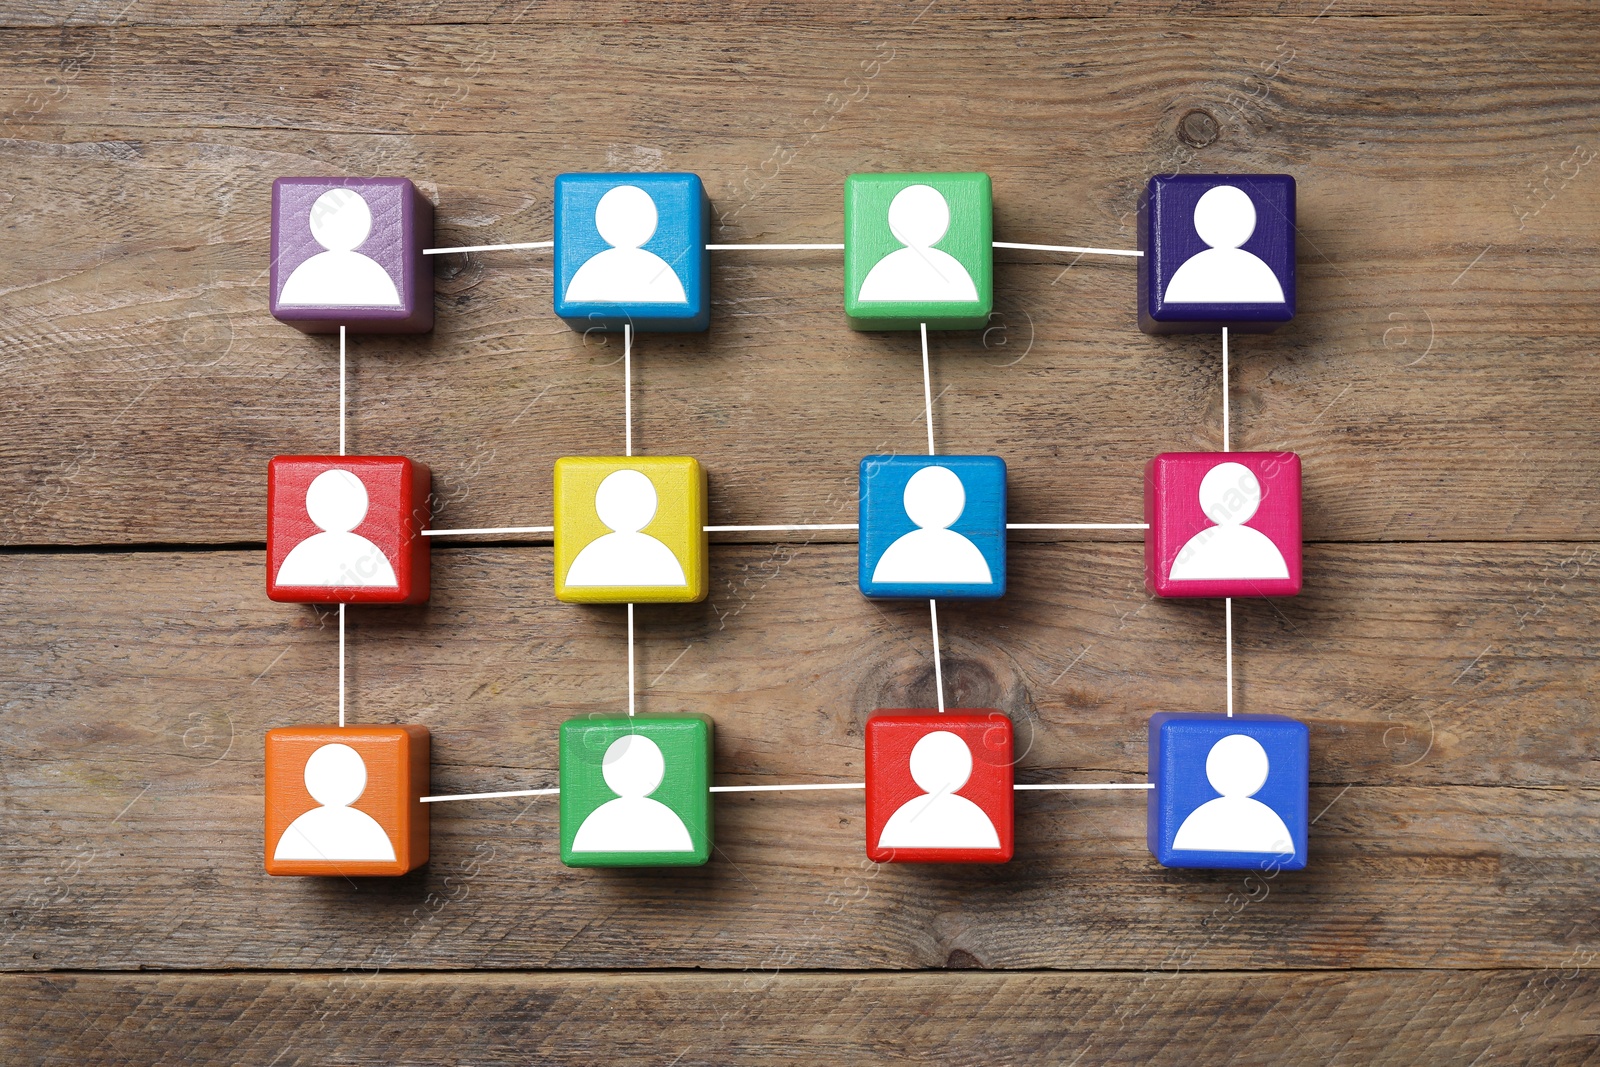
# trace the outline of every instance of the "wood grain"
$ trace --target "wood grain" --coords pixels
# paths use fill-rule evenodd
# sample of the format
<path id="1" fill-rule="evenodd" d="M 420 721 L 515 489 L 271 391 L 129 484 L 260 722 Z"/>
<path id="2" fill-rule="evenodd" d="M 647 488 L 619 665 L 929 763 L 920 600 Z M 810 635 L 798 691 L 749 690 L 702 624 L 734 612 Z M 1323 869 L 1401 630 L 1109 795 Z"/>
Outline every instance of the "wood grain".
<path id="1" fill-rule="evenodd" d="M 9 1024 L 0 1042 L 38 1064 L 100 1065 L 142 1061 L 158 1041 L 164 1062 L 380 1065 L 458 1062 L 482 1065 L 633 1063 L 706 1065 L 816 1063 L 842 1054 L 859 1063 L 935 1063 L 952 1067 L 1031 1062 L 1160 1065 L 1222 1062 L 1281 1067 L 1470 1063 L 1568 1065 L 1593 1063 L 1600 1014 L 1600 979 L 1571 965 L 1541 970 L 1281 974 L 1266 980 L 1246 974 L 1022 974 L 816 975 L 760 971 L 741 976 L 552 974 L 419 976 L 406 974 L 113 976 L 17 975 L 0 979 L 0 1006 Z"/>
<path id="2" fill-rule="evenodd" d="M 1305 462 L 1311 540 L 1567 540 L 1594 526 L 1597 480 L 1592 295 L 1600 275 L 1600 182 L 1572 156 L 1593 141 L 1592 106 L 1600 80 L 1587 40 L 1557 23 L 1327 18 L 1311 28 L 1229 21 L 982 24 L 920 28 L 869 81 L 857 69 L 878 54 L 871 32 L 833 48 L 825 29 L 714 25 L 686 41 L 680 28 L 541 28 L 493 42 L 494 60 L 460 65 L 486 39 L 469 27 L 332 29 L 318 39 L 317 91 L 304 93 L 302 36 L 296 30 L 7 32 L 0 73 L 18 101 L 6 131 L 7 235 L 20 254 L 0 264 L 8 427 L 0 452 L 0 539 L 13 544 L 252 543 L 262 538 L 261 471 L 271 454 L 326 450 L 335 439 L 333 342 L 310 341 L 266 316 L 267 187 L 276 174 L 311 171 L 400 172 L 421 180 L 439 200 L 441 243 L 547 238 L 550 179 L 563 169 L 684 167 L 705 175 L 727 240 L 838 240 L 841 177 L 855 168 L 984 168 L 994 174 L 1000 238 L 1131 247 L 1136 190 L 1155 169 L 1288 169 L 1302 181 L 1302 316 L 1286 332 L 1237 345 L 1234 447 L 1299 450 Z M 639 352 L 638 435 L 646 451 L 697 455 L 713 474 L 713 523 L 833 522 L 853 511 L 855 463 L 866 453 L 918 447 L 921 383 L 909 340 L 844 329 L 837 254 L 717 253 L 714 328 L 708 336 L 645 339 Z M 1214 447 L 1221 439 L 1217 340 L 1144 337 L 1134 327 L 1134 270 L 1124 261 L 1001 255 L 996 329 L 937 340 L 935 374 L 942 448 L 1007 456 L 1020 521 L 1137 521 L 1142 463 L 1161 450 Z M 408 454 L 433 466 L 447 526 L 547 524 L 551 464 L 559 455 L 615 452 L 621 439 L 618 354 L 575 335 L 551 316 L 547 255 L 495 252 L 440 263 L 440 329 L 424 340 L 361 340 L 352 345 L 352 448 Z M 1215 117 L 1218 140 L 1191 150 L 1176 131 L 1195 109 Z M 665 122 L 600 102 L 632 92 L 654 96 Z"/>
<path id="3" fill-rule="evenodd" d="M 553 798 L 458 803 L 435 808 L 430 868 L 406 878 L 355 883 L 272 879 L 261 873 L 261 744 L 266 728 L 332 720 L 336 689 L 333 615 L 264 600 L 260 552 L 20 554 L 6 560 L 4 595 L 15 611 L 0 669 L 7 681 L 4 863 L 12 934 L 0 962 L 9 967 L 341 967 L 382 954 L 401 967 L 758 967 L 775 952 L 797 967 L 938 967 L 959 951 L 986 968 L 1153 968 L 1180 956 L 1192 968 L 1551 966 L 1591 935 L 1588 887 L 1599 873 L 1593 682 L 1594 550 L 1565 545 L 1313 546 L 1302 598 L 1239 606 L 1240 711 L 1290 713 L 1312 724 L 1312 869 L 1263 881 L 1231 872 L 1165 872 L 1147 855 L 1140 794 L 1027 794 L 1018 802 L 1016 860 L 997 869 L 875 868 L 863 858 L 860 794 L 731 795 L 717 799 L 718 850 L 708 868 L 664 874 L 568 871 L 557 862 Z M 717 721 L 716 781 L 723 784 L 861 780 L 861 724 L 874 708 L 933 705 L 926 605 L 865 602 L 854 587 L 852 546 L 716 546 L 707 604 L 639 608 L 640 711 L 705 711 Z M 427 608 L 351 609 L 350 716 L 353 723 L 418 722 L 431 729 L 438 794 L 554 785 L 558 722 L 626 706 L 623 613 L 552 602 L 548 547 L 458 548 L 437 551 L 435 596 Z M 1215 603 L 1152 601 L 1141 590 L 1138 545 L 1021 545 L 1005 601 L 941 610 L 950 704 L 1004 709 L 1016 721 L 1019 781 L 1141 781 L 1150 713 L 1222 707 L 1221 617 Z"/>

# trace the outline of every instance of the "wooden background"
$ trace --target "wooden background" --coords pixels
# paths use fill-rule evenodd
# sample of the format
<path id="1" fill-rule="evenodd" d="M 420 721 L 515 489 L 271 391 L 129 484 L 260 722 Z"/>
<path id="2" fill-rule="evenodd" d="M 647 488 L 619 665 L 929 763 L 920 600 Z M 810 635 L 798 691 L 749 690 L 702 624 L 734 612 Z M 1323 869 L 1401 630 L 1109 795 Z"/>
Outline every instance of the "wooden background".
<path id="1" fill-rule="evenodd" d="M 592 1063 L 1572 1063 L 1600 1061 L 1600 791 L 1595 710 L 1600 257 L 1600 20 L 1579 0 L 1470 4 L 1220 0 L 1187 17 L 1165 3 L 645 3 L 15 0 L 0 5 L 0 362 L 0 604 L 0 1058 L 8 1063 L 463 1064 Z M 1146 852 L 1140 794 L 1021 794 L 1016 860 L 1000 868 L 874 867 L 864 860 L 860 794 L 719 797 L 717 855 L 704 869 L 641 873 L 563 869 L 551 798 L 458 804 L 435 810 L 432 864 L 401 880 L 270 879 L 261 871 L 262 733 L 335 714 L 333 616 L 263 596 L 264 472 L 270 455 L 336 448 L 336 345 L 277 324 L 266 312 L 269 183 L 280 174 L 406 174 L 437 200 L 440 245 L 548 239 L 552 178 L 566 169 L 698 171 L 716 203 L 715 241 L 840 241 L 842 177 L 853 170 L 982 169 L 994 176 L 997 240 L 1133 247 L 1136 192 L 1155 171 L 1289 171 L 1300 181 L 1300 317 L 1280 334 L 1235 345 L 1234 447 L 1297 450 L 1305 460 L 1306 592 L 1296 600 L 1238 604 L 1240 710 L 1296 715 L 1312 725 L 1312 867 L 1274 878 L 1160 869 Z M 838 253 L 716 253 L 711 332 L 641 340 L 635 366 L 639 447 L 707 463 L 714 524 L 853 521 L 856 461 L 868 452 L 921 447 L 920 377 L 914 336 L 853 334 L 842 320 Z M 1001 253 L 994 329 L 934 339 L 941 445 L 1009 459 L 1015 521 L 1139 521 L 1144 460 L 1221 442 L 1218 340 L 1139 334 L 1131 260 Z M 932 703 L 926 607 L 863 601 L 847 538 L 718 537 L 706 604 L 640 609 L 641 708 L 711 712 L 722 784 L 861 779 L 861 723 L 873 708 Z M 571 333 L 552 315 L 548 253 L 443 257 L 433 335 L 351 342 L 351 451 L 406 453 L 434 469 L 440 526 L 548 524 L 552 460 L 621 447 L 620 353 Z M 1223 706 L 1221 604 L 1148 599 L 1137 535 L 1019 537 L 1006 599 L 941 611 L 952 704 L 1002 707 L 1017 720 L 1021 781 L 1140 781 L 1150 713 Z M 429 606 L 351 610 L 351 719 L 428 725 L 437 793 L 551 785 L 560 720 L 623 706 L 623 616 L 554 602 L 547 542 L 438 543 Z"/>

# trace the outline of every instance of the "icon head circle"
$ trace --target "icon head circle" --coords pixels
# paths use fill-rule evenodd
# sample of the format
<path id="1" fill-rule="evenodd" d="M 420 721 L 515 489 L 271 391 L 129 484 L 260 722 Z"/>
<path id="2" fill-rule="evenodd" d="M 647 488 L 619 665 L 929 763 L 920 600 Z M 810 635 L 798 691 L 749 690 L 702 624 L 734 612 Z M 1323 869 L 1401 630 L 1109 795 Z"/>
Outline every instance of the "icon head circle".
<path id="1" fill-rule="evenodd" d="M 658 211 L 653 199 L 640 187 L 623 184 L 608 191 L 600 198 L 595 210 L 595 223 L 600 236 L 614 248 L 635 248 L 643 246 L 653 236 L 658 224 Z"/>
<path id="2" fill-rule="evenodd" d="M 1207 245 L 1214 248 L 1236 248 L 1242 246 L 1253 234 L 1257 219 L 1256 210 L 1250 196 L 1236 186 L 1222 185 L 1210 189 L 1201 196 L 1195 206 L 1193 219 L 1196 232 Z"/>
<path id="3" fill-rule="evenodd" d="M 904 489 L 903 501 L 906 514 L 917 527 L 924 529 L 945 529 L 957 521 L 963 513 L 966 501 L 963 483 L 955 472 L 946 467 L 934 465 L 921 468 L 912 475 Z"/>
<path id="4" fill-rule="evenodd" d="M 316 477 L 308 488 L 306 498 L 306 511 L 313 523 L 321 530 L 331 532 L 352 532 L 365 518 L 369 505 L 368 494 L 362 481 L 350 471 L 334 468 L 323 472 Z"/>
<path id="5" fill-rule="evenodd" d="M 355 190 L 341 187 L 325 191 L 314 203 L 309 216 L 309 228 L 315 240 L 326 249 L 333 251 L 352 251 L 365 241 L 371 230 L 372 216 L 366 200 Z"/>
<path id="6" fill-rule="evenodd" d="M 363 759 L 355 749 L 342 743 L 331 743 L 318 748 L 308 759 L 304 771 L 304 781 L 308 792 L 320 805 L 328 807 L 344 807 L 350 805 L 361 796 L 367 783 L 367 772 Z"/>
<path id="7" fill-rule="evenodd" d="M 929 248 L 944 237 L 950 225 L 950 209 L 945 197 L 937 190 L 927 185 L 918 184 L 909 186 L 899 191 L 891 202 L 888 212 L 888 223 L 893 236 L 906 246 L 916 248 Z"/>
<path id="8" fill-rule="evenodd" d="M 936 731 L 921 738 L 912 749 L 909 761 L 909 770 L 916 785 L 928 794 L 954 793 L 963 787 L 970 777 L 973 761 L 969 746 L 957 735 L 948 731 Z"/>
<path id="9" fill-rule="evenodd" d="M 618 738 L 611 743 L 602 759 L 602 773 L 607 786 L 620 797 L 644 798 L 656 790 L 664 777 L 664 757 L 658 745 L 648 737 L 637 734 L 629 734 Z"/>
<path id="10" fill-rule="evenodd" d="M 640 471 L 628 469 L 611 472 L 600 484 L 595 495 L 595 507 L 598 518 L 609 530 L 626 533 L 640 532 L 653 519 L 658 505 L 657 491 L 648 477 Z"/>
<path id="11" fill-rule="evenodd" d="M 1224 737 L 1215 743 L 1207 756 L 1206 767 L 1207 778 L 1213 788 L 1225 797 L 1248 798 L 1260 790 L 1267 780 L 1269 769 L 1269 760 L 1263 747 L 1255 738 L 1242 734 L 1233 734 Z"/>
<path id="12" fill-rule="evenodd" d="M 1200 506 L 1207 517 L 1217 524 L 1226 526 L 1243 524 L 1253 517 L 1259 507 L 1262 495 L 1261 485 L 1255 473 L 1243 464 L 1229 461 L 1219 464 L 1208 471 L 1202 479 L 1198 493 Z"/>

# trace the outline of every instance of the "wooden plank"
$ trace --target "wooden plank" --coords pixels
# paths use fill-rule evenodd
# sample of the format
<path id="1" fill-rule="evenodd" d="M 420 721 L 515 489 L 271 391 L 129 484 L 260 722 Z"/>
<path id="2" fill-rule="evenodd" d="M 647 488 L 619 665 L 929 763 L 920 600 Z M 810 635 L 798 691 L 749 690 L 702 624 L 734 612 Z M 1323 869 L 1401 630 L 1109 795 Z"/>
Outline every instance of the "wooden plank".
<path id="1" fill-rule="evenodd" d="M 975 1065 L 1006 1063 L 1361 1065 L 1435 1063 L 1538 1063 L 1551 1067 L 1592 1063 L 1600 1017 L 1600 978 L 1575 963 L 1556 968 L 1499 972 L 1446 971 L 1249 974 L 1017 974 L 821 975 L 760 972 L 744 975 L 451 974 L 247 975 L 13 975 L 0 980 L 0 1007 L 9 1023 L 0 1043 L 31 1063 L 85 1065 L 139 1062 L 318 1064 L 582 1064 L 632 1062 L 729 1065 L 817 1062 L 845 1054 L 852 1062 Z"/>
<path id="2" fill-rule="evenodd" d="M 1560 25 L 1329 18 L 1312 30 L 1236 22 L 997 23 L 921 31 L 856 90 L 843 81 L 876 54 L 871 35 L 837 48 L 825 28 L 711 27 L 689 42 L 678 32 L 546 28 L 495 42 L 495 60 L 462 68 L 483 38 L 469 27 L 333 30 L 319 38 L 317 74 L 306 76 L 299 30 L 7 32 L 0 77 L 13 104 L 0 154 L 11 256 L 0 262 L 0 355 L 9 383 L 0 453 L 0 540 L 9 543 L 232 543 L 262 538 L 263 466 L 274 453 L 331 449 L 336 428 L 334 348 L 270 320 L 265 308 L 268 184 L 276 174 L 333 170 L 410 173 L 439 198 L 441 242 L 548 238 L 550 179 L 562 169 L 684 167 L 706 175 L 727 241 L 838 240 L 840 180 L 852 169 L 933 166 L 993 172 L 1001 238 L 1131 247 L 1136 194 L 1145 174 L 1164 169 L 1288 169 L 1302 179 L 1302 317 L 1285 333 L 1236 345 L 1234 447 L 1299 450 L 1306 459 L 1308 536 L 1317 540 L 1568 540 L 1595 526 L 1598 383 L 1579 357 L 1597 344 L 1591 297 L 1600 275 L 1600 182 L 1580 163 L 1600 78 L 1585 38 Z M 644 339 L 639 349 L 638 430 L 645 450 L 696 454 L 712 471 L 714 523 L 844 521 L 853 514 L 855 463 L 867 452 L 918 447 L 921 398 L 914 338 L 855 334 L 843 326 L 836 254 L 718 253 L 715 324 L 709 336 Z M 1019 521 L 1133 521 L 1141 516 L 1141 466 L 1153 453 L 1220 443 L 1219 348 L 1214 338 L 1147 338 L 1134 329 L 1134 272 L 1129 262 L 1002 254 L 995 330 L 937 339 L 934 359 L 942 447 L 1007 456 Z M 549 522 L 550 466 L 558 455 L 615 452 L 621 436 L 617 355 L 572 333 L 551 316 L 547 255 L 459 256 L 440 264 L 440 328 L 426 340 L 359 340 L 352 345 L 352 448 L 406 453 L 434 467 L 445 526 L 539 525 Z M 657 119 L 602 104 L 590 71 L 613 69 L 606 93 L 649 84 Z M 1178 124 L 1194 109 L 1214 115 L 1220 139 L 1197 151 L 1178 138 Z M 1397 110 L 1397 94 L 1414 94 L 1416 55 L 1434 56 L 1426 102 Z M 1296 57 L 1264 75 L 1280 36 Z"/>
<path id="3" fill-rule="evenodd" d="M 614 1 L 601 6 L 562 0 L 532 4 L 525 0 L 414 0 L 355 8 L 328 0 L 242 0 L 233 4 L 212 0 L 41 0 L 0 5 L 0 27 L 163 26 L 231 26 L 450 25 L 527 26 L 555 24 L 675 23 L 700 25 L 729 20 L 774 22 L 781 24 L 831 22 L 850 25 L 866 19 L 897 20 L 910 28 L 960 20 L 1100 19 L 1113 12 L 1118 19 L 1141 18 L 1175 21 L 1179 18 L 1264 17 L 1326 22 L 1331 5 L 1324 0 L 1214 0 L 1202 6 L 1176 8 L 1169 0 L 1120 0 L 1114 5 L 1076 0 L 1021 5 L 1000 0 L 969 0 L 934 2 L 813 0 L 803 5 L 744 0 L 710 3 Z M 1332 17 L 1463 16 L 1505 15 L 1503 5 L 1455 0 L 1340 0 Z M 1516 8 L 1518 15 L 1591 15 L 1592 7 L 1579 0 L 1533 0 Z"/>
<path id="4" fill-rule="evenodd" d="M 1577 545 L 1316 546 L 1307 554 L 1307 593 L 1291 602 L 1238 605 L 1240 711 L 1292 713 L 1312 724 L 1312 869 L 1273 877 L 1160 870 L 1145 851 L 1143 798 L 1136 793 L 1026 794 L 1019 803 L 1017 861 L 996 869 L 876 868 L 864 861 L 859 794 L 731 795 L 717 799 L 718 852 L 706 868 L 658 874 L 565 870 L 556 859 L 553 798 L 465 803 L 436 808 L 431 865 L 408 878 L 355 884 L 268 878 L 261 870 L 261 742 L 267 727 L 332 720 L 336 686 L 333 616 L 264 600 L 260 552 L 9 554 L 0 581 L 11 619 L 0 659 L 0 798 L 7 968 L 343 968 L 376 960 L 402 967 L 925 967 L 968 958 L 992 968 L 1553 966 L 1589 937 L 1591 888 L 1599 870 L 1593 686 L 1596 548 Z M 861 723 L 874 708 L 933 704 L 926 606 L 865 602 L 855 589 L 851 545 L 717 546 L 707 604 L 639 609 L 640 710 L 709 712 L 717 723 L 716 780 L 726 784 L 861 780 Z M 1149 714 L 1223 706 L 1220 609 L 1213 603 L 1151 601 L 1142 593 L 1137 545 L 1019 545 L 1005 601 L 941 610 L 950 704 L 1005 709 L 1017 723 L 1020 781 L 1139 781 Z M 351 609 L 350 721 L 424 723 L 434 732 L 434 788 L 442 793 L 552 786 L 558 722 L 625 706 L 623 614 L 552 602 L 547 548 L 458 548 L 438 552 L 434 599 L 425 609 Z"/>

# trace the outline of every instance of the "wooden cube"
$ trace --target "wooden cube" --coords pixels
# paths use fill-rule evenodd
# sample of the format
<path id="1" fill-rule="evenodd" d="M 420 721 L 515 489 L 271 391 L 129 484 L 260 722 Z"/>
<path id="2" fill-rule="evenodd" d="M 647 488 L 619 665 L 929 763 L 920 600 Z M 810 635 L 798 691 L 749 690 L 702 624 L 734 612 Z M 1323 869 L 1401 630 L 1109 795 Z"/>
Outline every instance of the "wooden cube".
<path id="1" fill-rule="evenodd" d="M 998 598 L 1006 588 L 1006 466 L 998 456 L 934 456 L 868 456 L 860 463 L 858 583 L 863 595 L 874 598 Z"/>
<path id="2" fill-rule="evenodd" d="M 710 320 L 710 203 L 699 176 L 689 173 L 575 173 L 558 175 L 555 182 L 554 289 L 555 312 L 575 330 L 621 331 L 626 323 L 645 332 L 696 332 L 708 329 Z"/>
<path id="3" fill-rule="evenodd" d="M 1138 233 L 1143 256 L 1139 260 L 1139 322 L 1147 334 L 1218 332 L 1225 326 L 1240 332 L 1270 332 L 1294 317 L 1296 304 L 1295 232 L 1296 186 L 1292 176 L 1280 174 L 1236 175 L 1175 174 L 1152 177 L 1140 201 Z"/>
<path id="4" fill-rule="evenodd" d="M 265 747 L 265 869 L 271 875 L 386 876 L 401 875 L 427 862 L 429 853 L 429 806 L 419 801 L 428 792 L 430 772 L 430 734 L 424 726 L 339 726 L 280 727 L 267 732 Z"/>
<path id="5" fill-rule="evenodd" d="M 708 595 L 707 480 L 699 461 L 686 457 L 564 457 L 556 461 L 554 473 L 554 549 L 555 591 L 559 600 L 575 603 L 698 602 Z"/>
<path id="6" fill-rule="evenodd" d="M 711 719 L 698 715 L 642 715 L 568 720 L 559 729 L 561 862 L 571 867 L 687 866 L 704 864 L 710 857 L 713 840 L 710 782 L 713 746 Z"/>
<path id="7" fill-rule="evenodd" d="M 1157 713 L 1149 722 L 1149 748 L 1148 847 L 1159 863 L 1167 867 L 1218 869 L 1299 870 L 1307 864 L 1309 749 L 1309 730 L 1305 724 L 1283 716 Z"/>
<path id="8" fill-rule="evenodd" d="M 867 857 L 877 862 L 1007 862 L 1013 855 L 1013 733 L 1010 719 L 993 709 L 936 711 L 909 710 L 877 711 L 867 721 L 865 737 Z"/>
<path id="9" fill-rule="evenodd" d="M 930 330 L 979 329 L 987 327 L 993 304 L 992 193 L 989 175 L 981 173 L 909 173 L 901 174 L 852 174 L 845 179 L 845 310 L 849 325 L 861 330 L 916 330 L 925 322 Z"/>
<path id="10" fill-rule="evenodd" d="M 422 333 L 433 329 L 433 266 L 422 253 L 433 234 L 433 204 L 406 178 L 283 177 L 273 183 L 269 299 L 272 316 L 307 333 L 332 333 L 342 326 L 356 333 Z"/>
<path id="11" fill-rule="evenodd" d="M 268 473 L 267 592 L 272 601 L 304 603 L 423 603 L 429 598 L 431 560 L 429 539 L 420 534 L 429 525 L 431 476 L 428 467 L 400 456 L 280 456 L 270 460 Z"/>
<path id="12" fill-rule="evenodd" d="M 1297 595 L 1301 587 L 1301 463 L 1294 452 L 1165 453 L 1151 460 L 1146 469 L 1146 574 L 1148 591 L 1160 597 L 1261 597 Z"/>

